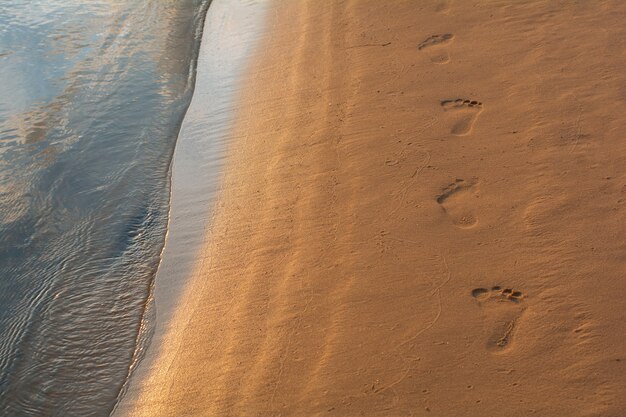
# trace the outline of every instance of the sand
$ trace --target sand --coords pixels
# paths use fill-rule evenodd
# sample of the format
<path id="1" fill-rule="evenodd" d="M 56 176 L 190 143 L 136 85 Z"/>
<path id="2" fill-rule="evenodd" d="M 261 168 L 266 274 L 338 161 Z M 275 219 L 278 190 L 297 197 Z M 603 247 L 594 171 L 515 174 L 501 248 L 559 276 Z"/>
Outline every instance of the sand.
<path id="1" fill-rule="evenodd" d="M 211 231 L 182 301 L 173 315 L 156 360 L 130 415 L 137 416 L 626 416 L 626 227 L 626 53 L 626 2 L 616 1 L 308 1 L 276 1 L 270 3 L 268 29 L 247 74 L 232 133 L 233 141 Z"/>

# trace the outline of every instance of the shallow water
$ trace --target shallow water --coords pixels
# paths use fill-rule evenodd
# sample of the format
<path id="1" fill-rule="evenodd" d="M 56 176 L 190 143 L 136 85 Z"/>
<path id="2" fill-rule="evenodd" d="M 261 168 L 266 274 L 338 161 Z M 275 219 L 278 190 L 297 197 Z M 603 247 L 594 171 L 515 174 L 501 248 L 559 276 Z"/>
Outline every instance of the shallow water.
<path id="1" fill-rule="evenodd" d="M 180 124 L 192 95 L 194 67 L 207 0 L 91 0 L 8 0 L 0 3 L 0 238 L 0 415 L 38 415 L 71 416 L 110 415 L 146 332 L 140 332 L 147 299 L 160 258 L 168 219 L 169 167 Z"/>
<path id="2" fill-rule="evenodd" d="M 177 307 L 184 303 L 183 294 L 193 279 L 197 266 L 212 255 L 204 253 L 204 245 L 209 238 L 214 206 L 218 200 L 227 149 L 233 140 L 232 126 L 237 114 L 237 100 L 245 87 L 247 72 L 265 28 L 264 23 L 267 11 L 267 2 L 263 0 L 213 0 L 207 13 L 197 66 L 196 82 L 193 97 L 180 130 L 173 159 L 171 205 L 167 238 L 160 266 L 156 275 L 152 300 L 155 307 L 150 309 L 149 332 L 152 336 L 151 343 L 142 345 L 140 353 L 143 359 L 134 370 L 132 377 L 124 390 L 125 394 L 113 415 L 124 416 L 134 412 L 143 415 L 144 409 L 135 409 L 142 391 L 150 381 L 151 371 L 156 368 L 167 366 L 160 349 L 168 343 L 166 330 L 172 324 L 170 320 Z"/>

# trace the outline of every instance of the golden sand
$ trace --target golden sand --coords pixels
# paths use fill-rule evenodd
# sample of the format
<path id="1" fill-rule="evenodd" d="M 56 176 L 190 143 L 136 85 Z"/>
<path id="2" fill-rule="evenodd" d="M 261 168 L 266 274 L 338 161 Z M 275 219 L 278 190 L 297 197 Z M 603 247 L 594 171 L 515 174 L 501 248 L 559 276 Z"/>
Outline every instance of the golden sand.
<path id="1" fill-rule="evenodd" d="M 626 53 L 626 2 L 620 1 L 298 1 L 276 0 L 270 6 L 268 30 L 245 81 L 221 196 L 206 249 L 159 349 L 158 359 L 136 402 L 133 416 L 580 416 L 626 416 Z"/>

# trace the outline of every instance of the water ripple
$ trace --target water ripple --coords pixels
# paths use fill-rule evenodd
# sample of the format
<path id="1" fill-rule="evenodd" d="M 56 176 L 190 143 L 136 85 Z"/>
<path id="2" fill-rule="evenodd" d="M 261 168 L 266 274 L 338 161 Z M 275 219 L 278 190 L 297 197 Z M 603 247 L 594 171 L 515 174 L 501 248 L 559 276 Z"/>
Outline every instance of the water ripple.
<path id="1" fill-rule="evenodd" d="M 4 81 L 0 98 L 0 415 L 108 416 L 135 360 L 139 343 L 147 337 L 139 331 L 146 325 L 147 300 L 162 249 L 168 214 L 169 166 L 180 123 L 191 98 L 194 61 L 207 0 L 184 0 L 173 2 L 150 0 L 45 1 L 10 0 L 0 3 L 0 76 Z"/>

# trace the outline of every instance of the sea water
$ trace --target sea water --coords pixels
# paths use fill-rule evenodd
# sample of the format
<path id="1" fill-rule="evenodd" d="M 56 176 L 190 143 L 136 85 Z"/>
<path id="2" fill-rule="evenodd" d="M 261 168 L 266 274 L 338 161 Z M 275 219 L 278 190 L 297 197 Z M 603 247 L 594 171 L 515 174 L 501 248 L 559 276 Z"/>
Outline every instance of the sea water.
<path id="1" fill-rule="evenodd" d="M 197 52 L 208 0 L 3 0 L 0 4 L 0 416 L 73 416 L 110 415 L 144 342 L 147 303 L 161 255 L 168 222 L 170 164 L 180 126 L 192 96 Z"/>

